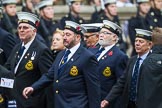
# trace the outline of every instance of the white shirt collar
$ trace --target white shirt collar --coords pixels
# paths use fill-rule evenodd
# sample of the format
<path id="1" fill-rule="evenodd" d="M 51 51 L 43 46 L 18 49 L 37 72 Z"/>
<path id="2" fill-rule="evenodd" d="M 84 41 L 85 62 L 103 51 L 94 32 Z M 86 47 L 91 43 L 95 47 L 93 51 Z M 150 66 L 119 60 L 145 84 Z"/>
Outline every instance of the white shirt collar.
<path id="1" fill-rule="evenodd" d="M 103 55 L 112 48 L 115 44 L 112 44 L 112 45 L 104 47 L 105 49 L 97 59 L 98 61 L 103 57 L 101 56 L 105 56 Z M 103 46 L 99 47 L 102 48 L 102 47 Z"/>
<path id="2" fill-rule="evenodd" d="M 143 61 L 145 58 L 146 58 L 150 51 L 148 51 L 148 52 L 141 56 L 140 57 Z M 138 57 L 139 58 L 139 54 Z"/>
<path id="3" fill-rule="evenodd" d="M 79 43 L 70 49 L 69 49 L 71 53 L 68 55 L 68 60 L 71 58 L 80 46 L 80 41 Z"/>
<path id="4" fill-rule="evenodd" d="M 32 43 L 34 41 L 35 37 L 33 39 L 28 42 L 28 43 L 24 45 L 24 41 L 22 44 L 22 46 L 25 46 L 25 49 L 28 49 Z"/>

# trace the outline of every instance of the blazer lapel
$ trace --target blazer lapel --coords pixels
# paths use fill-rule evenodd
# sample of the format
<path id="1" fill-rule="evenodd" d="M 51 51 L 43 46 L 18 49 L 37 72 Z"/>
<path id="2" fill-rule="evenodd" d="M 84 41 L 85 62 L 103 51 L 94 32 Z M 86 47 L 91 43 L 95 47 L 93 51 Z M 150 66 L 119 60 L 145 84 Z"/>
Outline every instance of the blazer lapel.
<path id="1" fill-rule="evenodd" d="M 23 57 L 20 63 L 19 64 L 16 74 L 16 75 L 20 74 L 19 75 L 24 73 L 22 71 L 24 70 L 26 73 L 25 69 L 25 65 L 30 61 L 28 60 L 34 61 L 32 60 L 31 59 L 33 53 L 35 56 L 33 57 L 36 57 L 37 55 L 37 51 L 34 49 L 38 49 L 35 47 L 37 47 L 37 43 L 36 39 L 35 39 L 26 52 Z M 35 53 L 36 54 L 34 54 L 34 53 Z M 34 59 L 35 59 L 36 58 L 34 58 Z M 20 71 L 21 71 L 21 72 L 20 73 Z"/>
<path id="2" fill-rule="evenodd" d="M 134 65 L 137 59 L 137 55 L 136 57 L 134 57 L 132 61 L 131 60 L 130 64 L 131 62 L 129 71 L 128 76 L 128 82 L 129 82 L 128 86 L 130 89 L 130 85 L 132 77 Z"/>
<path id="3" fill-rule="evenodd" d="M 59 74 L 59 70 L 60 66 L 59 66 L 62 58 L 65 52 L 65 50 L 62 51 L 58 54 L 56 59 L 55 60 L 55 73 L 54 73 L 56 78 L 57 78 Z"/>
<path id="4" fill-rule="evenodd" d="M 60 74 L 59 72 L 59 78 L 65 71 L 66 73 L 65 69 L 66 71 L 67 69 L 68 68 L 79 58 L 81 54 L 82 46 L 80 46 L 76 52 L 74 54 L 68 61 L 65 65 L 64 67 L 64 71 L 63 70 Z"/>
<path id="5" fill-rule="evenodd" d="M 14 58 L 12 60 L 11 66 L 11 70 L 14 74 L 14 72 L 16 65 L 16 61 L 18 54 L 18 52 L 21 46 L 21 45 L 22 44 L 18 45 L 15 51 Z"/>
<path id="6" fill-rule="evenodd" d="M 100 64 L 100 62 L 103 63 L 101 62 L 109 57 L 113 56 L 113 55 L 115 48 L 114 46 L 109 50 L 100 58 L 99 62 Z"/>

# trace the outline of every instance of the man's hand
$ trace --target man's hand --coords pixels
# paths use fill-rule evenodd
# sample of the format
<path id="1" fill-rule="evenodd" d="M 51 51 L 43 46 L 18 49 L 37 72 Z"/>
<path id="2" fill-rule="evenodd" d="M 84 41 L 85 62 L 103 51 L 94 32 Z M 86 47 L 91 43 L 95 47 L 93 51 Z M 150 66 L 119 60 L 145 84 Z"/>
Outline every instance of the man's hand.
<path id="1" fill-rule="evenodd" d="M 104 108 L 109 105 L 109 102 L 107 100 L 103 100 L 101 103 L 101 108 Z"/>
<path id="2" fill-rule="evenodd" d="M 23 96 L 27 99 L 28 99 L 28 95 L 29 96 L 33 93 L 34 89 L 31 87 L 26 87 L 23 91 Z"/>

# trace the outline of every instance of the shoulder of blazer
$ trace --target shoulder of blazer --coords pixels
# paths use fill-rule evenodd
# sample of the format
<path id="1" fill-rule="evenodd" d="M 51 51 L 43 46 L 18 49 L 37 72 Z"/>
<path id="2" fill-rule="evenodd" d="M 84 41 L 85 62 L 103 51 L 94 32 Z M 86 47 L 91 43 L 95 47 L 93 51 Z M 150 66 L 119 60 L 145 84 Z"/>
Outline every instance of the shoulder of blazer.
<path id="1" fill-rule="evenodd" d="M 44 49 L 49 48 L 47 46 L 36 38 L 35 38 L 31 45 L 31 47 L 39 47 L 39 49 Z"/>

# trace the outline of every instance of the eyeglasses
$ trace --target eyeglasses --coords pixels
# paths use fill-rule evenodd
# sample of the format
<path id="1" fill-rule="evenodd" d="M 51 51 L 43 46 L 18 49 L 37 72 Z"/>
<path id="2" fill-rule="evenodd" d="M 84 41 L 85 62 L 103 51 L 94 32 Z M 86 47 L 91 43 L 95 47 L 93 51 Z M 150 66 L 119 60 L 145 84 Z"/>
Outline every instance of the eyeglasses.
<path id="1" fill-rule="evenodd" d="M 104 31 L 100 31 L 102 32 L 99 32 L 99 34 L 109 35 L 113 34 L 112 33 Z"/>
<path id="2" fill-rule="evenodd" d="M 22 30 L 26 30 L 30 28 L 31 27 L 25 26 L 20 26 L 19 25 L 18 30 L 24 29 Z"/>
<path id="3" fill-rule="evenodd" d="M 85 38 L 88 38 L 96 35 L 97 34 L 93 34 L 89 35 L 84 35 Z"/>

